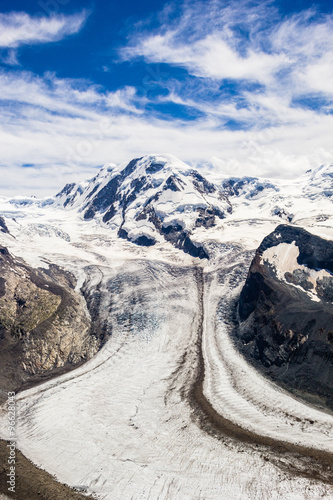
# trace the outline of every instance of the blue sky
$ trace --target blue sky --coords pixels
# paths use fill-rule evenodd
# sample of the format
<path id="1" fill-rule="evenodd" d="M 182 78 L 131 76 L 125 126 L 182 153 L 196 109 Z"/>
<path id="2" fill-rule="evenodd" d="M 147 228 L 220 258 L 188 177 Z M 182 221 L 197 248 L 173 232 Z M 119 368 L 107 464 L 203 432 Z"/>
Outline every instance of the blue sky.
<path id="1" fill-rule="evenodd" d="M 227 1 L 216 0 L 183 2 L 145 1 L 115 1 L 40 0 L 34 1 L 2 0 L 0 7 L 0 195 L 33 194 L 40 196 L 52 194 L 66 182 L 89 177 L 97 167 L 107 162 L 121 163 L 143 154 L 170 153 L 185 161 L 220 174 L 294 177 L 322 164 L 333 164 L 333 25 L 332 2 L 282 1 L 277 2 Z"/>

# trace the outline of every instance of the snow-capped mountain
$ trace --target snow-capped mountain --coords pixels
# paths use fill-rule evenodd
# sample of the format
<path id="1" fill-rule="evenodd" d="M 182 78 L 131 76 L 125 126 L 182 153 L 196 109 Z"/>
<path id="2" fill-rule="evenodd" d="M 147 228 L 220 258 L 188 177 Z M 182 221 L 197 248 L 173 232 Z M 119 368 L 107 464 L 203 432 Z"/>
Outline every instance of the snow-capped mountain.
<path id="1" fill-rule="evenodd" d="M 316 169 L 307 171 L 303 177 L 305 185 L 303 191 L 305 196 L 311 199 L 319 197 L 324 197 L 332 199 L 333 195 L 333 165 L 327 166 L 323 165 Z"/>
<path id="2" fill-rule="evenodd" d="M 292 180 L 270 179 L 265 179 L 249 177 L 223 179 L 221 184 L 232 205 L 234 213 L 239 213 L 245 206 L 249 216 L 255 213 L 264 218 L 278 217 L 284 221 L 295 224 L 310 224 L 314 222 L 324 221 L 332 217 L 331 210 L 333 198 L 333 165 L 329 165 L 310 170 L 300 177 Z"/>
<path id="3" fill-rule="evenodd" d="M 116 240 L 123 239 L 141 247 L 162 250 L 166 248 L 180 249 L 194 257 L 211 258 L 219 254 L 216 244 L 239 241 L 250 249 L 255 249 L 263 238 L 282 222 L 300 226 L 308 229 L 316 228 L 317 233 L 324 234 L 332 225 L 333 166 L 320 167 L 294 180 L 268 179 L 248 177 L 220 177 L 202 173 L 170 155 L 150 155 L 131 161 L 123 167 L 109 163 L 99 170 L 95 177 L 85 182 L 68 184 L 56 196 L 42 200 L 20 197 L 0 201 L 0 212 L 4 217 L 3 222 L 15 233 L 17 226 L 10 223 L 25 214 L 40 214 L 38 226 L 35 220 L 20 229 L 37 234 L 57 235 L 61 238 L 73 239 L 73 228 L 85 223 L 87 232 L 96 226 L 111 238 Z M 69 232 L 63 222 L 57 226 L 41 223 L 43 217 L 56 211 L 63 221 L 67 220 L 70 228 Z"/>
<path id="4" fill-rule="evenodd" d="M 240 178 L 230 177 L 218 182 L 213 182 L 196 170 L 170 155 L 159 156 L 149 155 L 132 161 L 122 169 L 110 163 L 105 165 L 93 179 L 83 183 L 66 185 L 52 203 L 67 210 L 74 210 L 86 221 L 93 220 L 110 229 L 116 231 L 117 235 L 139 245 L 150 246 L 167 241 L 195 257 L 209 257 L 203 241 L 210 239 L 214 226 L 217 232 L 224 222 L 243 218 L 252 219 L 267 219 L 278 222 L 284 221 L 289 223 L 310 225 L 314 222 L 324 222 L 331 217 L 331 197 L 333 193 L 333 166 L 321 167 L 304 175 L 298 179 L 286 181 L 246 177 Z"/>
<path id="5" fill-rule="evenodd" d="M 210 182 L 197 171 L 171 156 L 147 156 L 142 158 L 132 160 L 126 167 L 119 171 L 115 165 L 107 165 L 91 180 L 85 184 L 68 184 L 57 196 L 57 203 L 67 209 L 77 208 L 85 220 L 98 220 L 116 230 L 119 236 L 140 245 L 150 246 L 165 240 L 172 242 L 177 248 L 182 248 L 193 256 L 208 257 L 203 248 L 190 238 L 195 227 L 213 227 L 216 219 L 224 219 L 231 210 L 231 204 L 221 189 Z"/>

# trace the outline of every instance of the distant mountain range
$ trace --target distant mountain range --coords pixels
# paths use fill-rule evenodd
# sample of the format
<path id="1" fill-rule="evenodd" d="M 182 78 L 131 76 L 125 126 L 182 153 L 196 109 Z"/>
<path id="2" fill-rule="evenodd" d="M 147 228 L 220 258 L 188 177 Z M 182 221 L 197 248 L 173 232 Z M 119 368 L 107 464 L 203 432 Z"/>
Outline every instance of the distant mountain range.
<path id="1" fill-rule="evenodd" d="M 172 156 L 156 156 L 150 155 L 133 160 L 122 170 L 111 164 L 103 167 L 94 178 L 83 183 L 67 184 L 61 192 L 46 202 L 70 210 L 76 210 L 85 221 L 94 220 L 115 230 L 119 236 L 139 245 L 150 246 L 166 241 L 195 257 L 208 258 L 209 254 L 203 242 L 205 238 L 203 229 L 213 229 L 205 233 L 211 235 L 221 224 L 224 219 L 247 218 L 269 219 L 297 224 L 322 222 L 332 217 L 333 183 L 333 166 L 322 166 L 295 180 L 272 180 L 249 177 L 229 177 L 214 182 L 194 169 Z"/>

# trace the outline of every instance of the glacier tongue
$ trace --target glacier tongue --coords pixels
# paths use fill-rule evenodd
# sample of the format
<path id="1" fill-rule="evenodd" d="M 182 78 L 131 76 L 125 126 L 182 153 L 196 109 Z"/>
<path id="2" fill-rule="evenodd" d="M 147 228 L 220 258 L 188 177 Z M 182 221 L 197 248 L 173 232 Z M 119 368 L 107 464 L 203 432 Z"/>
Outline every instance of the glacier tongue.
<path id="1" fill-rule="evenodd" d="M 305 478 L 310 469 L 306 459 L 302 460 L 286 449 L 280 456 L 278 450 L 264 445 L 256 434 L 285 440 L 295 446 L 302 445 L 327 450 L 332 449 L 332 418 L 303 406 L 268 383 L 251 369 L 234 350 L 221 323 L 215 333 L 215 322 L 221 306 L 219 299 L 230 295 L 230 279 L 236 271 L 235 264 L 249 259 L 249 255 L 237 252 L 225 259 L 225 266 L 233 268 L 233 272 L 204 273 L 200 267 L 172 265 L 158 261 L 128 260 L 119 267 L 119 261 L 96 267 L 96 283 L 108 298 L 112 312 L 108 321 L 113 334 L 102 351 L 78 370 L 18 395 L 18 446 L 29 458 L 67 484 L 86 486 L 88 492 L 97 494 L 98 498 L 130 500 L 134 498 L 150 500 L 231 498 L 237 500 L 260 498 L 289 498 L 299 500 L 329 497 L 333 492 L 330 486 Z M 200 414 L 200 400 L 193 401 L 191 395 L 193 384 L 197 383 L 199 364 L 199 346 L 201 335 L 206 371 L 203 391 L 211 404 L 225 420 L 225 429 L 221 429 Z M 229 419 L 254 436 L 251 444 L 229 437 Z M 293 476 L 288 470 L 292 465 L 302 477 Z M 231 289 L 242 280 L 240 275 Z M 307 424 L 310 417 L 314 424 Z"/>

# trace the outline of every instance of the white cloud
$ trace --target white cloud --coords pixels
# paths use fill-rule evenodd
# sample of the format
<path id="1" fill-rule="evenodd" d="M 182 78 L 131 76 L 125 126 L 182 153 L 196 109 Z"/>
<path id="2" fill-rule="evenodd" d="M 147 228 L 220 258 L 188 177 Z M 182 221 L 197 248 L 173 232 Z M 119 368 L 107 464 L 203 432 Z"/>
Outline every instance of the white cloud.
<path id="1" fill-rule="evenodd" d="M 73 83 L 54 79 L 51 86 L 48 79 L 37 79 L 27 74 L 12 73 L 11 80 L 9 76 L 0 78 L 0 94 L 8 101 L 3 101 L 0 111 L 1 178 L 0 195 L 8 195 L 13 193 L 43 195 L 53 194 L 67 182 L 80 179 L 93 174 L 95 166 L 109 162 L 123 162 L 148 153 L 169 153 L 189 162 L 205 162 L 213 164 L 216 170 L 231 175 L 255 175 L 294 176 L 325 162 L 333 162 L 333 149 L 330 132 L 333 127 L 333 116 L 318 117 L 315 112 L 308 110 L 297 111 L 282 124 L 261 130 L 235 131 L 221 129 L 219 117 L 212 114 L 201 120 L 186 123 L 180 120 L 165 121 L 137 112 L 128 112 L 125 107 L 129 106 L 135 111 L 135 93 L 128 89 L 122 94 L 104 94 L 96 88 L 74 88 Z M 31 164 L 35 166 L 22 168 L 22 164 Z M 105 107 L 105 103 L 110 101 L 113 106 Z M 278 113 L 280 104 L 276 103 L 275 108 Z M 228 113 L 236 115 L 236 109 Z M 281 104 L 281 115 L 285 111 Z"/>
<path id="2" fill-rule="evenodd" d="M 225 41 L 222 36 L 218 34 L 208 35 L 192 44 L 183 43 L 179 44 L 175 41 L 175 32 L 170 32 L 164 35 L 155 35 L 139 42 L 139 44 L 123 51 L 123 56 L 132 58 L 143 55 L 150 62 L 158 63 L 162 62 L 180 66 L 186 68 L 191 74 L 201 77 L 208 77 L 220 79 L 247 79 L 264 83 L 270 83 L 272 75 L 287 64 L 286 56 L 282 54 L 272 55 L 249 50 L 246 56 L 242 56 Z"/>
<path id="3" fill-rule="evenodd" d="M 70 115 L 87 119 L 97 115 L 99 108 L 114 109 L 118 108 L 126 111 L 140 114 L 141 110 L 136 108 L 133 102 L 137 93 L 134 88 L 128 87 L 112 92 L 104 92 L 97 85 L 93 85 L 83 80 L 59 79 L 52 73 L 47 73 L 42 77 L 38 77 L 28 72 L 12 72 L 0 73 L 0 99 L 4 105 L 7 102 L 15 103 L 14 107 L 16 116 L 23 112 L 27 114 L 27 107 L 34 109 L 33 114 L 38 113 L 43 108 L 43 113 L 49 113 L 56 112 L 63 116 Z"/>
<path id="4" fill-rule="evenodd" d="M 31 16 L 23 12 L 12 12 L 10 13 L 0 13 L 0 47 L 5 48 L 17 48 L 23 45 L 30 44 L 48 43 L 57 41 L 69 35 L 77 33 L 82 27 L 87 17 L 87 13 L 83 12 L 79 14 L 71 15 L 67 16 L 63 15 L 54 15 L 49 17 Z"/>
<path id="5" fill-rule="evenodd" d="M 314 91 L 328 95 L 333 96 L 333 51 L 330 53 L 328 53 L 319 58 L 317 61 L 307 64 L 303 71 L 300 75 L 300 79 L 301 83 L 305 84 L 309 91 Z M 332 48 L 333 46 L 333 39 L 332 41 Z"/>
<path id="6" fill-rule="evenodd" d="M 218 1 L 195 4 L 186 3 L 180 18 L 172 21 L 165 20 L 157 35 L 141 31 L 121 52 L 124 59 L 143 57 L 148 63 L 166 63 L 185 68 L 192 76 L 179 79 L 164 67 L 149 79 L 167 90 L 167 95 L 145 92 L 143 97 L 134 87 L 126 87 L 110 92 L 84 81 L 61 79 L 50 73 L 40 77 L 22 71 L 0 73 L 0 118 L 1 176 L 0 191 L 2 195 L 17 193 L 41 195 L 53 194 L 66 183 L 93 174 L 94 166 L 110 162 L 123 162 L 148 153 L 170 153 L 188 162 L 213 165 L 216 171 L 230 175 L 240 175 L 294 177 L 323 163 L 333 163 L 333 146 L 331 136 L 333 121 L 332 108 L 310 109 L 295 104 L 298 99 L 313 93 L 328 102 L 332 95 L 333 27 L 331 16 L 317 18 L 313 12 L 307 12 L 281 20 L 265 1 L 253 9 L 243 2 L 225 7 Z M 155 106 L 169 103 L 197 113 L 201 117 L 191 121 L 156 118 Z M 225 99 L 219 91 L 226 77 L 239 85 L 238 93 Z M 233 130 L 228 128 L 231 121 L 240 124 Z M 250 87 L 249 80 L 257 82 L 262 86 Z M 34 166 L 22 168 L 23 163 Z M 150 115 L 144 110 L 147 104 Z M 143 91 L 147 82 L 142 81 Z"/>
<path id="7" fill-rule="evenodd" d="M 333 74 L 333 15 L 327 15 L 319 17 L 314 10 L 307 10 L 289 17 L 279 18 L 269 2 L 264 2 L 255 6 L 246 0 L 228 3 L 216 1 L 202 3 L 187 4 L 181 17 L 159 28 L 157 33 L 143 32 L 133 35 L 129 45 L 120 51 L 121 57 L 128 60 L 141 57 L 150 63 L 164 63 L 185 68 L 192 75 L 205 78 L 242 80 L 248 80 L 260 83 L 266 87 L 274 87 L 277 93 L 285 93 L 288 89 L 290 96 L 313 91 L 333 94 L 333 88 L 330 84 Z"/>

